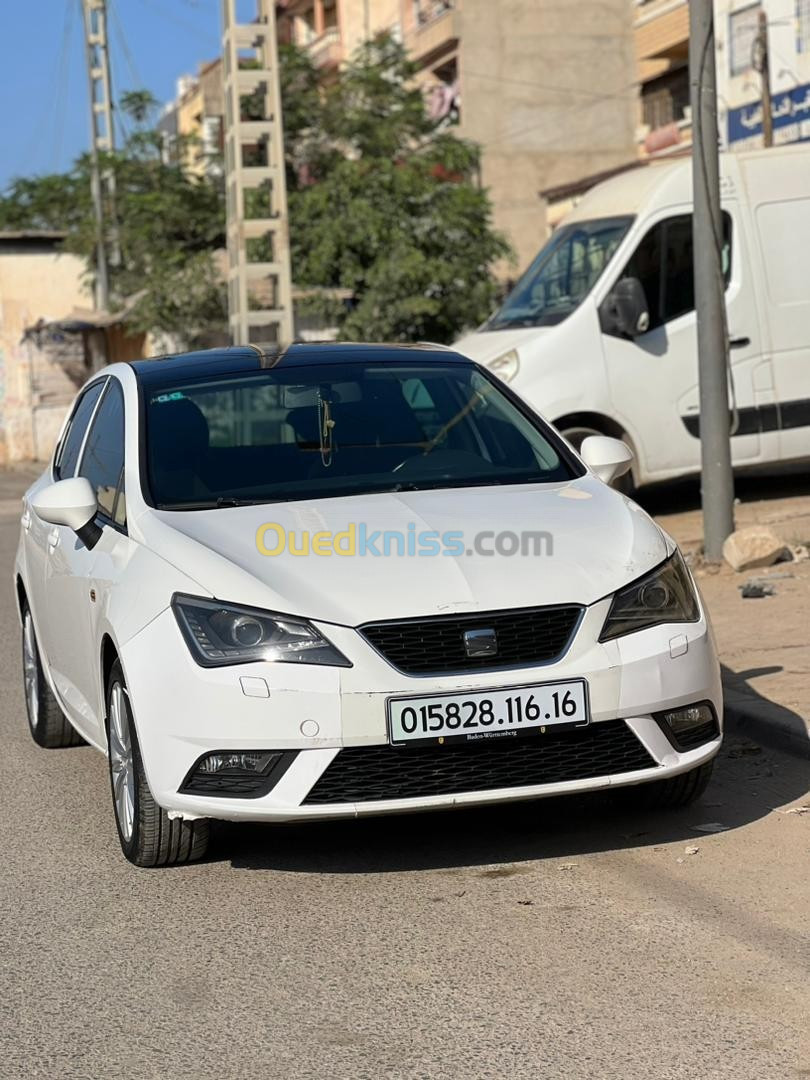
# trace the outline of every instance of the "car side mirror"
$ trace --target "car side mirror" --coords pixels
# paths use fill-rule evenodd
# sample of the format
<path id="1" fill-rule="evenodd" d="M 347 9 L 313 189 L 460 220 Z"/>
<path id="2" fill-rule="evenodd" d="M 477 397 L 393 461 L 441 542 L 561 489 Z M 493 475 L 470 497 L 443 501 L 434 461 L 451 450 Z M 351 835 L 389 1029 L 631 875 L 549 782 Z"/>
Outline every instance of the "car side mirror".
<path id="1" fill-rule="evenodd" d="M 95 492 L 87 479 L 83 477 L 74 477 L 53 483 L 39 492 L 31 501 L 31 507 L 39 518 L 51 524 L 66 526 L 74 531 L 88 549 L 94 548 L 102 534 L 101 528 L 96 524 L 95 519 L 98 510 Z"/>
<path id="2" fill-rule="evenodd" d="M 601 330 L 606 333 L 634 338 L 646 332 L 650 325 L 650 317 L 645 293 L 640 281 L 634 277 L 626 277 L 618 281 L 603 302 L 599 311 Z"/>
<path id="3" fill-rule="evenodd" d="M 624 442 L 618 439 L 604 436 L 589 436 L 583 440 L 580 450 L 580 455 L 585 463 L 598 478 L 607 484 L 623 475 L 630 469 L 633 459 L 633 452 Z"/>

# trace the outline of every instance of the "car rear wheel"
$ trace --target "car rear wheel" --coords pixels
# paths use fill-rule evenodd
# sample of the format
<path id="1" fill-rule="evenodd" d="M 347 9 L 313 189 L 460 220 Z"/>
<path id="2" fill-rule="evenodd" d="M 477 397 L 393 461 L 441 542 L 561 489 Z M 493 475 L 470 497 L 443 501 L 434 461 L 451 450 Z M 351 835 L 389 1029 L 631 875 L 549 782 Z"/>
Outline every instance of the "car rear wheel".
<path id="1" fill-rule="evenodd" d="M 714 759 L 686 772 L 655 782 L 618 789 L 616 793 L 624 803 L 631 803 L 635 807 L 647 809 L 673 809 L 690 805 L 696 801 L 704 792 L 712 776 L 714 765 Z"/>
<path id="2" fill-rule="evenodd" d="M 123 672 L 120 663 L 116 660 L 110 672 L 107 691 L 108 756 L 112 797 L 119 838 L 124 856 L 137 867 L 153 867 L 174 865 L 198 860 L 206 853 L 209 837 L 209 823 L 206 819 L 186 820 L 180 818 L 170 819 L 167 812 L 156 803 L 147 783 Z"/>
<path id="3" fill-rule="evenodd" d="M 31 610 L 26 603 L 23 611 L 22 624 L 22 659 L 26 707 L 30 731 L 35 743 L 44 748 L 63 748 L 82 744 L 84 741 L 65 717 L 48 683 L 42 666 Z"/>

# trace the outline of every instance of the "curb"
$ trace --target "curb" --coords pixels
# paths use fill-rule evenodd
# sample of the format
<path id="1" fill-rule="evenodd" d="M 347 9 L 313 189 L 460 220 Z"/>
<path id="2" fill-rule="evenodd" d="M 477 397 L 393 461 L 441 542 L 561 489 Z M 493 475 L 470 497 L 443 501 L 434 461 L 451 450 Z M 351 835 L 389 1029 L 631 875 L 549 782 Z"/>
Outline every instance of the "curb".
<path id="1" fill-rule="evenodd" d="M 753 739 L 771 747 L 801 758 L 810 759 L 810 731 L 804 721 L 796 714 L 792 714 L 769 702 L 746 704 L 737 700 L 724 706 L 724 718 L 726 729 L 733 727 L 737 733 L 748 735 Z M 803 733 L 800 724 L 805 728 Z"/>

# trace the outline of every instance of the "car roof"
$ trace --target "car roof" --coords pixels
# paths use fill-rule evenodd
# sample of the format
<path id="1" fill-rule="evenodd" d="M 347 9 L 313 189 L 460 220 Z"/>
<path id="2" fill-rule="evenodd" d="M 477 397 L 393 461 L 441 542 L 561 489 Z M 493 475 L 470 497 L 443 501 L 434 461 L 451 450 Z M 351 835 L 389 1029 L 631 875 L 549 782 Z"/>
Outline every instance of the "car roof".
<path id="1" fill-rule="evenodd" d="M 205 377 L 252 372 L 270 368 L 354 363 L 375 364 L 382 362 L 403 362 L 436 359 L 444 362 L 472 364 L 471 360 L 444 346 L 426 343 L 412 344 L 388 344 L 319 342 L 315 343 L 297 343 L 285 348 L 269 345 L 231 346 L 157 357 L 129 362 L 139 381 L 151 383 L 197 376 Z"/>

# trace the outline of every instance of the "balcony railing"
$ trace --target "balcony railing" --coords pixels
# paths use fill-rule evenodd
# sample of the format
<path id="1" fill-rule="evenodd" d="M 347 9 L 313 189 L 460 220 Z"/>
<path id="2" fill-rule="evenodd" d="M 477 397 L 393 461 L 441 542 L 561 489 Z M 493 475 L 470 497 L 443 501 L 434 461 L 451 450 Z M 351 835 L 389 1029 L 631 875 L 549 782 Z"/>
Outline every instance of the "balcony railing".
<path id="1" fill-rule="evenodd" d="M 417 28 L 425 27 L 456 7 L 456 0 L 414 0 L 415 20 Z"/>

